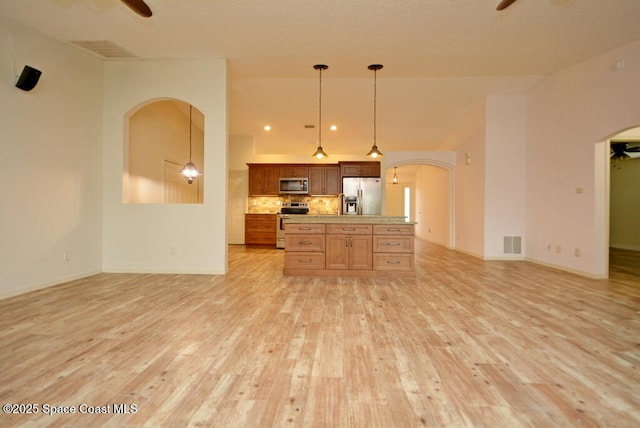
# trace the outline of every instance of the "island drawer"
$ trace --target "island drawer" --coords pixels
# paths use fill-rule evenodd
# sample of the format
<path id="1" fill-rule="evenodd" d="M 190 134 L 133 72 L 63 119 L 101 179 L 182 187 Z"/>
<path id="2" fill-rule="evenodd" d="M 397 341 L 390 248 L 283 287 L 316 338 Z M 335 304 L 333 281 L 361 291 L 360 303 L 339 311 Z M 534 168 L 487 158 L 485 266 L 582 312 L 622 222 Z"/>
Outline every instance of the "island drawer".
<path id="1" fill-rule="evenodd" d="M 373 233 L 379 235 L 414 235 L 414 225 L 410 224 L 388 225 L 383 225 L 379 224 L 374 226 Z"/>
<path id="2" fill-rule="evenodd" d="M 414 247 L 414 236 L 397 236 L 375 235 L 374 234 L 373 251 L 379 253 L 413 253 Z"/>
<path id="3" fill-rule="evenodd" d="M 307 235 L 301 234 L 291 234 L 287 233 L 285 237 L 285 247 L 287 251 L 325 251 L 325 235 L 311 234 Z"/>
<path id="4" fill-rule="evenodd" d="M 313 224 L 289 223 L 285 223 L 285 230 L 287 234 L 325 234 L 325 224 Z"/>
<path id="5" fill-rule="evenodd" d="M 373 228 L 371 224 L 326 224 L 326 234 L 372 234 Z"/>
<path id="6" fill-rule="evenodd" d="M 325 269 L 325 254 L 322 252 L 294 252 L 294 253 L 285 253 L 285 269 L 292 269 L 290 270 L 298 269 L 321 270 Z"/>
<path id="7" fill-rule="evenodd" d="M 414 262 L 414 258 L 413 254 L 405 254 L 373 253 L 373 269 L 376 270 L 413 270 Z"/>

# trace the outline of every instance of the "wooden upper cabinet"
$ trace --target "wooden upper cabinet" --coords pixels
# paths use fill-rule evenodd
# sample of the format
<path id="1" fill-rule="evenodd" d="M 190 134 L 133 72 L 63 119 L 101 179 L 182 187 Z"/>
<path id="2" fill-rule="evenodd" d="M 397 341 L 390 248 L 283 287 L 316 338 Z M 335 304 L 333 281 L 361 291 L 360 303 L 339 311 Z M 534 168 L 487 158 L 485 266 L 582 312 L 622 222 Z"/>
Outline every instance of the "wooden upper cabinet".
<path id="1" fill-rule="evenodd" d="M 280 167 L 278 166 L 269 165 L 249 164 L 249 196 L 277 196 L 279 193 L 279 187 Z"/>
<path id="2" fill-rule="evenodd" d="M 279 178 L 309 178 L 309 195 L 334 196 L 341 192 L 342 176 L 340 165 L 336 164 L 315 165 L 311 164 L 247 164 L 249 168 L 249 196 L 279 196 Z M 378 162 L 356 162 L 358 175 L 349 175 L 366 177 L 371 176 L 379 176 L 380 167 Z"/>
<path id="3" fill-rule="evenodd" d="M 305 166 L 291 165 L 284 165 L 279 167 L 279 177 L 288 178 L 309 178 L 309 167 Z"/>
<path id="4" fill-rule="evenodd" d="M 380 177 L 380 162 L 375 161 L 369 162 L 359 162 L 340 162 L 341 174 L 342 177 Z"/>
<path id="5" fill-rule="evenodd" d="M 313 166 L 308 168 L 309 172 L 309 195 L 338 195 L 341 191 L 340 167 L 336 166 Z"/>

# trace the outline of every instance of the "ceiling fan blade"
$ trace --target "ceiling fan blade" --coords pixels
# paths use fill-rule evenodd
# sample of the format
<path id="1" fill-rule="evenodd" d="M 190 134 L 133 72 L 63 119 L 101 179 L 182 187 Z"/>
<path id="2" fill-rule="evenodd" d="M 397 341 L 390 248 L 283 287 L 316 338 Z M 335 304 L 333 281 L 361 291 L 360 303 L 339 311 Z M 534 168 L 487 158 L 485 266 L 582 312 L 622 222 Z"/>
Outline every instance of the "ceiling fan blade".
<path id="1" fill-rule="evenodd" d="M 629 157 L 629 156 L 626 152 L 627 147 L 627 143 L 623 142 L 616 142 L 610 144 L 611 150 L 613 152 L 611 156 L 611 159 L 625 159 Z"/>
<path id="2" fill-rule="evenodd" d="M 499 4 L 496 9 L 498 11 L 504 10 L 505 9 L 515 2 L 515 0 L 502 0 Z"/>
<path id="3" fill-rule="evenodd" d="M 139 15 L 147 18 L 152 16 L 152 12 L 148 5 L 146 4 L 144 0 L 120 0 L 125 4 L 131 9 Z"/>

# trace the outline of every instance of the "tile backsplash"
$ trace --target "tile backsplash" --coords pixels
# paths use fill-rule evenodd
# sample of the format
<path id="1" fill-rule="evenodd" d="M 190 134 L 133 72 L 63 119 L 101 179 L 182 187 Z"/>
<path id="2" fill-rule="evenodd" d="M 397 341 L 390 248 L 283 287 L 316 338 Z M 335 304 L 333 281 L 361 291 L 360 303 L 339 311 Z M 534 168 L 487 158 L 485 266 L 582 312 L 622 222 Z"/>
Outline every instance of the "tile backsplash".
<path id="1" fill-rule="evenodd" d="M 248 197 L 248 213 L 278 213 L 283 202 L 305 202 L 309 204 L 309 215 L 318 215 L 337 214 L 338 210 L 338 197 L 329 196 L 325 197 L 293 196 L 287 197 Z"/>

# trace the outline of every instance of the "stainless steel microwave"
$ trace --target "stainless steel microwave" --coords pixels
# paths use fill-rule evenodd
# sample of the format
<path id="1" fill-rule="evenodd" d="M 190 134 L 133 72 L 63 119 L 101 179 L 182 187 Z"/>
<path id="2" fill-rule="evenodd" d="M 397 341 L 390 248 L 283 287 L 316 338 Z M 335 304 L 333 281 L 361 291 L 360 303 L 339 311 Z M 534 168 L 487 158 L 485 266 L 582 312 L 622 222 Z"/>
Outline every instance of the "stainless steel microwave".
<path id="1" fill-rule="evenodd" d="M 308 186 L 309 182 L 308 178 L 302 178 L 297 177 L 293 178 L 279 178 L 279 194 L 308 194 L 309 190 Z"/>

